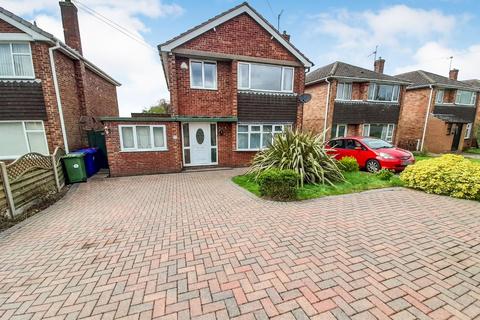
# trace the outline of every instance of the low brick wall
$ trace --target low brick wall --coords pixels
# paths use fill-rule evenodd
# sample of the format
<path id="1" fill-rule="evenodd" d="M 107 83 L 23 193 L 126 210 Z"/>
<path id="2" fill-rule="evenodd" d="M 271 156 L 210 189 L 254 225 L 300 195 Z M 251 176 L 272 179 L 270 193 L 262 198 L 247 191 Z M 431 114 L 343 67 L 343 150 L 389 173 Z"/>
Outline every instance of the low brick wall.
<path id="1" fill-rule="evenodd" d="M 132 118 L 132 121 L 123 121 L 119 122 L 115 121 L 110 121 L 104 122 L 107 128 L 106 137 L 106 142 L 110 174 L 113 177 L 135 175 L 139 175 L 180 172 L 182 169 L 181 131 L 179 122 L 139 122 Z M 165 125 L 167 133 L 167 151 L 121 151 L 119 131 L 119 125 Z"/>

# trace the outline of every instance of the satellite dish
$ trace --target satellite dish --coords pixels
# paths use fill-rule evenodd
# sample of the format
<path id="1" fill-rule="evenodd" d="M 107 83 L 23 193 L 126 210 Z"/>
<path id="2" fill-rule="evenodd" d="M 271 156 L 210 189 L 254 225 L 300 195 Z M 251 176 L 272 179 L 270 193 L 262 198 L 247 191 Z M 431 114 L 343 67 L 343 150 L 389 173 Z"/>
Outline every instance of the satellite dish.
<path id="1" fill-rule="evenodd" d="M 302 103 L 306 103 L 310 101 L 312 96 L 310 95 L 312 94 L 308 94 L 307 93 L 300 95 L 298 98 L 298 100 Z"/>

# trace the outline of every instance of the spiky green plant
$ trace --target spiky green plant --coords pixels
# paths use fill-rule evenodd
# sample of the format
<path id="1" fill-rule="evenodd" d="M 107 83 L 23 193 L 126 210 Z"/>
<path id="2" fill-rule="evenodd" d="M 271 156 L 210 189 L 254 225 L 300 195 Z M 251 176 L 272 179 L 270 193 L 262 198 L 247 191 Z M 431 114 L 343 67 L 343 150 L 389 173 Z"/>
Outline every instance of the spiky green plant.
<path id="1" fill-rule="evenodd" d="M 302 187 L 304 183 L 323 184 L 333 185 L 335 182 L 344 181 L 344 177 L 337 165 L 337 161 L 327 153 L 322 136 L 311 133 L 289 130 L 284 133 L 276 136 L 270 147 L 256 154 L 252 162 L 252 165 L 249 171 L 257 177 L 266 170 L 273 168 L 294 170 L 299 176 L 299 183 Z"/>

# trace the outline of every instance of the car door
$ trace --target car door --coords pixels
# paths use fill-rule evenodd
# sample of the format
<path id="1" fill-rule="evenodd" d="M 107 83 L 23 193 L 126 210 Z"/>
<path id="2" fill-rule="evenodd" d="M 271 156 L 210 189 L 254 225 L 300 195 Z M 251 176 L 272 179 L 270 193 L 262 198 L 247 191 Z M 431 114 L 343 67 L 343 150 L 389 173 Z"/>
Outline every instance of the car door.
<path id="1" fill-rule="evenodd" d="M 365 167 L 366 162 L 370 157 L 370 153 L 371 153 L 360 141 L 356 140 L 354 140 L 354 146 L 355 157 L 360 167 Z"/>
<path id="2" fill-rule="evenodd" d="M 345 151 L 344 147 L 345 143 L 344 139 L 334 139 L 336 140 L 331 140 L 329 143 L 329 147 L 334 150 L 333 152 L 335 159 L 339 160 L 340 159 L 345 156 Z"/>

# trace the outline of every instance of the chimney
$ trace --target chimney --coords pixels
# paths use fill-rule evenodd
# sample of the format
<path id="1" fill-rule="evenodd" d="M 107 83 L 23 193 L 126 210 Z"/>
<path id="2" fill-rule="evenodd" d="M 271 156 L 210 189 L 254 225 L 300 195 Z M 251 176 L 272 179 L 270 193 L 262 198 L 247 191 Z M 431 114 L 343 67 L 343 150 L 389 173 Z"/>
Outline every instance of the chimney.
<path id="1" fill-rule="evenodd" d="M 382 59 L 380 56 L 374 63 L 374 71 L 378 73 L 382 73 L 382 75 L 384 71 L 385 59 Z"/>
<path id="2" fill-rule="evenodd" d="M 285 40 L 290 41 L 290 35 L 286 33 L 285 29 L 282 34 L 282 36 Z"/>
<path id="3" fill-rule="evenodd" d="M 456 80 L 458 79 L 458 75 L 459 71 L 458 69 L 451 69 L 449 72 L 449 78 L 452 80 Z"/>
<path id="4" fill-rule="evenodd" d="M 69 0 L 59 1 L 61 11 L 62 21 L 64 32 L 65 43 L 72 48 L 76 50 L 82 55 L 82 50 L 80 33 L 76 6 Z"/>

